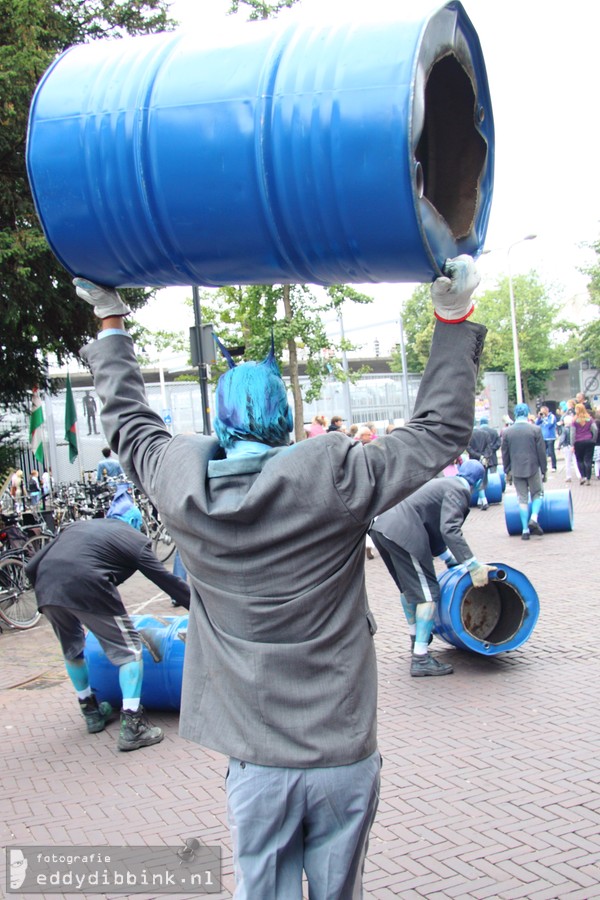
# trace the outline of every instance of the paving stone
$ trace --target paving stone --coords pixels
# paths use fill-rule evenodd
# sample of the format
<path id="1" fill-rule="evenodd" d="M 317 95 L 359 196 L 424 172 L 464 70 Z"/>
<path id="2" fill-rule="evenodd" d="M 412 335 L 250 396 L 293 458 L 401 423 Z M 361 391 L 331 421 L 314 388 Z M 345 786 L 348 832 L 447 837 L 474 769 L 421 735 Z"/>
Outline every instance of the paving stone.
<path id="1" fill-rule="evenodd" d="M 599 707 L 600 661 L 595 630 L 600 617 L 600 596 L 593 577 L 600 508 L 600 482 L 586 487 L 573 483 L 574 530 L 524 542 L 507 534 L 501 504 L 484 513 L 473 509 L 465 524 L 465 535 L 480 560 L 501 562 L 524 572 L 540 595 L 540 619 L 529 641 L 516 651 L 487 658 L 434 641 L 433 652 L 454 664 L 456 674 L 443 679 L 410 679 L 410 648 L 396 589 L 379 557 L 365 563 L 369 600 L 380 627 L 375 637 L 379 664 L 379 736 L 384 759 L 380 808 L 372 831 L 365 875 L 366 897 L 441 900 L 600 900 L 600 726 Z M 223 847 L 223 893 L 217 897 L 231 897 L 234 885 L 224 794 L 225 757 L 186 742 L 177 735 L 177 713 L 151 713 L 151 719 L 166 730 L 163 743 L 128 755 L 116 749 L 117 722 L 98 735 L 88 735 L 67 677 L 53 632 L 44 620 L 29 632 L 1 632 L 0 730 L 3 752 L 0 828 L 3 843 L 108 845 L 177 844 L 191 836 Z M 169 601 L 138 574 L 121 588 L 128 609 L 173 616 Z M 564 489 L 562 468 L 550 477 L 547 489 Z"/>

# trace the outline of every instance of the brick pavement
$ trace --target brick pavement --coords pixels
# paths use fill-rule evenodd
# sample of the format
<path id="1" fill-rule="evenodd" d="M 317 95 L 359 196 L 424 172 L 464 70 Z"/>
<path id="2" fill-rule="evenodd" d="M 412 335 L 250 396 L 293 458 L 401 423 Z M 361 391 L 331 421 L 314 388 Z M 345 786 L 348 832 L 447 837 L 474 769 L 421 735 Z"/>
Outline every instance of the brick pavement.
<path id="1" fill-rule="evenodd" d="M 367 563 L 368 592 L 380 627 L 376 637 L 380 673 L 379 730 L 384 763 L 380 809 L 372 832 L 365 882 L 367 897 L 475 900 L 589 900 L 600 897 L 600 727 L 598 720 L 600 666 L 595 631 L 600 605 L 594 567 L 600 506 L 600 481 L 586 488 L 573 483 L 574 532 L 550 534 L 524 542 L 507 534 L 501 505 L 484 513 L 473 509 L 464 530 L 479 559 L 508 563 L 526 574 L 540 595 L 541 615 L 531 639 L 516 651 L 488 659 L 434 642 L 434 651 L 454 664 L 455 675 L 440 679 L 410 679 L 407 635 L 393 585 L 379 558 Z M 156 713 L 151 717 L 167 731 L 163 744 L 126 755 L 115 750 L 116 725 L 97 735 L 86 735 L 50 629 L 44 622 L 31 631 L 0 634 L 3 768 L 0 804 L 4 844 L 175 844 L 194 836 L 223 846 L 223 898 L 232 896 L 233 881 L 223 793 L 224 758 L 178 738 L 176 713 Z M 142 576 L 134 576 L 122 590 L 130 611 L 172 613 L 168 604 Z M 564 488 L 562 470 L 547 485 L 548 489 Z"/>

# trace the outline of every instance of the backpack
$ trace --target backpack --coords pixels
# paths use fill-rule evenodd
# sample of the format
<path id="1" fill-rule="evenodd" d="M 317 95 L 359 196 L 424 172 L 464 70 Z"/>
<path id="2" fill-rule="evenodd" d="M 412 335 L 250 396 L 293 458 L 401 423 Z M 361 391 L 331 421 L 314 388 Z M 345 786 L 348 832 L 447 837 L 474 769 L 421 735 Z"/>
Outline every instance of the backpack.
<path id="1" fill-rule="evenodd" d="M 106 517 L 120 519 L 138 530 L 142 529 L 142 519 L 141 512 L 135 504 L 129 491 L 131 486 L 127 483 L 123 483 L 118 485 L 113 499 L 109 507 Z"/>

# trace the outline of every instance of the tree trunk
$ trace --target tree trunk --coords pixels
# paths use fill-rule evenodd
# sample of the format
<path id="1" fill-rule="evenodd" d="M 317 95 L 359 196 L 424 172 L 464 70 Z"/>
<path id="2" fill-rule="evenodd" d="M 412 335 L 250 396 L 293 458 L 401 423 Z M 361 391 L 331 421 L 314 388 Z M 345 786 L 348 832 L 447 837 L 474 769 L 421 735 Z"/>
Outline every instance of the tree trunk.
<path id="1" fill-rule="evenodd" d="M 294 405 L 294 431 L 295 441 L 298 442 L 306 437 L 304 429 L 303 401 L 301 391 L 298 370 L 298 363 L 296 341 L 291 336 L 288 340 L 289 366 L 289 373 Z M 288 322 L 292 321 L 293 317 L 290 299 L 290 285 L 283 285 L 283 297 L 285 318 Z"/>

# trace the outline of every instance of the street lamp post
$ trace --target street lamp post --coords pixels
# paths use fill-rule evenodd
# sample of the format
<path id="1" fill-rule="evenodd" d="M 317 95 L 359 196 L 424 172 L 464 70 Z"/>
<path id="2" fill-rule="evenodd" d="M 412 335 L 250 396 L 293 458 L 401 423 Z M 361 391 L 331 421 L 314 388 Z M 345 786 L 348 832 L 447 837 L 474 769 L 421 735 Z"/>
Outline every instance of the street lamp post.
<path id="1" fill-rule="evenodd" d="M 509 246 L 507 250 L 507 265 L 509 289 L 511 322 L 514 359 L 515 379 L 516 395 L 517 403 L 523 403 L 523 396 L 521 380 L 521 375 L 516 314 L 515 302 L 511 269 L 510 264 L 510 252 L 514 247 L 522 242 L 535 239 L 538 235 L 530 234 L 516 241 Z"/>

